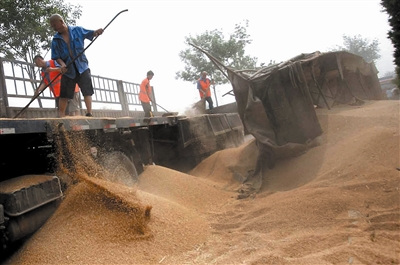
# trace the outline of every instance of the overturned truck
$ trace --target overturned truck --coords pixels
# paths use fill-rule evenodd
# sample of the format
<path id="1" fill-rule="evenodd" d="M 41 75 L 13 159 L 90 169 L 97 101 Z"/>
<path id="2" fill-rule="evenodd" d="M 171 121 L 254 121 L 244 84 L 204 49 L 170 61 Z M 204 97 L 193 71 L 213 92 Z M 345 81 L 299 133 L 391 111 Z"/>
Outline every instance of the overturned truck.
<path id="1" fill-rule="evenodd" d="M 225 74 L 232 84 L 238 112 L 244 125 L 246 131 L 254 136 L 259 150 L 259 154 L 255 169 L 247 178 L 239 191 L 239 198 L 245 198 L 255 193 L 261 188 L 263 176 L 266 177 L 266 170 L 273 167 L 278 158 L 299 155 L 317 143 L 316 139 L 323 133 L 316 114 L 316 108 L 325 108 L 329 109 L 341 104 L 360 105 L 366 100 L 382 100 L 383 96 L 377 75 L 377 70 L 374 64 L 365 62 L 362 57 L 344 51 L 324 53 L 316 52 L 308 54 L 302 54 L 282 63 L 254 70 L 235 70 L 225 66 L 210 54 L 196 46 L 192 45 L 208 56 L 211 61 Z"/>

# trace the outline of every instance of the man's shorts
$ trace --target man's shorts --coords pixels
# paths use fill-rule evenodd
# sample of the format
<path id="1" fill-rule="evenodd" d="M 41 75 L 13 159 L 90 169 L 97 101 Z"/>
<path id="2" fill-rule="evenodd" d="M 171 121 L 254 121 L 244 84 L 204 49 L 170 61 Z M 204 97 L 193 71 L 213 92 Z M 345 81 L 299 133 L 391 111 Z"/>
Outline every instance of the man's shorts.
<path id="1" fill-rule="evenodd" d="M 65 98 L 72 99 L 74 98 L 75 88 L 76 84 L 78 84 L 82 92 L 83 96 L 90 96 L 94 94 L 94 92 L 91 77 L 90 69 L 88 69 L 81 74 L 80 75 L 77 71 L 76 73 L 76 77 L 72 79 L 64 75 L 62 75 L 61 81 L 60 98 Z"/>

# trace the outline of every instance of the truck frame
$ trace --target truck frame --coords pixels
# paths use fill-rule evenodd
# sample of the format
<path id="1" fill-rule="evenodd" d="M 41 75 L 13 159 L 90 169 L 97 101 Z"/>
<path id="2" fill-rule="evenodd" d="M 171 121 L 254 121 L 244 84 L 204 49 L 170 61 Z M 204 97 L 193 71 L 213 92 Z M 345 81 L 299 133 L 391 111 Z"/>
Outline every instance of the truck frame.
<path id="1" fill-rule="evenodd" d="M 206 157 L 219 150 L 240 145 L 244 138 L 243 126 L 238 113 L 223 113 L 205 114 L 192 117 L 159 112 L 153 104 L 156 117 L 144 118 L 138 97 L 139 91 L 138 84 L 96 76 L 92 76 L 95 92 L 93 97 L 94 117 L 72 117 L 56 118 L 57 112 L 55 108 L 44 106 L 46 100 L 53 100 L 50 94 L 40 96 L 36 105 L 26 110 L 21 118 L 12 118 L 23 108 L 10 104 L 11 100 L 30 100 L 40 79 L 34 75 L 24 75 L 27 69 L 36 69 L 32 64 L 0 58 L 0 141 L 0 252 L 5 253 L 12 243 L 21 241 L 39 229 L 54 212 L 62 199 L 66 188 L 57 174 L 59 163 L 57 153 L 61 147 L 59 140 L 64 138 L 63 131 L 72 137 L 84 137 L 88 147 L 99 156 L 103 154 L 116 154 L 134 180 L 139 178 L 146 165 L 155 164 L 184 172 L 188 172 Z M 100 104 L 118 105 L 118 110 L 95 109 L 96 104 Z"/>

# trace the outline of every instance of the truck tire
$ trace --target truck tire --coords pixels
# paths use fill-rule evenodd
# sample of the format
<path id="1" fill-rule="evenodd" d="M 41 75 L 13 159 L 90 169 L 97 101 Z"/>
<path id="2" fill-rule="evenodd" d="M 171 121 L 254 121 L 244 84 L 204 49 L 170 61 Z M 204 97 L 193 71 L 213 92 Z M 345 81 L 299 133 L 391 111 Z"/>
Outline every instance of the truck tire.
<path id="1" fill-rule="evenodd" d="M 137 181 L 138 177 L 138 173 L 134 164 L 123 152 L 117 151 L 107 153 L 103 154 L 100 158 L 100 163 L 106 171 L 104 175 L 107 180 L 129 186 L 133 186 Z"/>

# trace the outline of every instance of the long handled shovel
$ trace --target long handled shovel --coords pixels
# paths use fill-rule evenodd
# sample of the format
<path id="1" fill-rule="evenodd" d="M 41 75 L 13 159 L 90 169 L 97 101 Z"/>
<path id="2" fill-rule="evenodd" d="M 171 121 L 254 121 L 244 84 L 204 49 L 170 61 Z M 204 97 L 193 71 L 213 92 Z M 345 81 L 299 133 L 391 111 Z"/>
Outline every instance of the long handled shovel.
<path id="1" fill-rule="evenodd" d="M 205 98 L 204 96 L 200 101 L 197 102 L 192 105 L 192 109 L 193 109 L 197 112 L 201 114 L 205 114 L 206 113 Z"/>
<path id="2" fill-rule="evenodd" d="M 14 119 L 20 116 L 30 105 L 35 99 L 39 97 L 39 95 L 57 79 L 61 74 L 62 73 L 59 73 L 45 86 L 41 92 L 33 96 L 29 103 L 14 116 Z M 78 58 L 89 48 L 98 37 L 97 35 L 88 45 L 88 46 L 84 48 L 84 50 L 80 53 L 67 64 L 66 67 L 68 68 L 71 64 L 75 62 L 77 58 Z M 103 29 L 104 30 L 122 13 L 128 11 L 128 9 L 126 9 L 121 11 L 116 15 L 114 17 Z"/>

